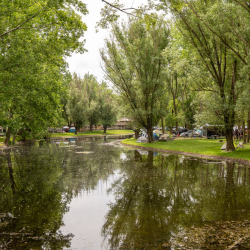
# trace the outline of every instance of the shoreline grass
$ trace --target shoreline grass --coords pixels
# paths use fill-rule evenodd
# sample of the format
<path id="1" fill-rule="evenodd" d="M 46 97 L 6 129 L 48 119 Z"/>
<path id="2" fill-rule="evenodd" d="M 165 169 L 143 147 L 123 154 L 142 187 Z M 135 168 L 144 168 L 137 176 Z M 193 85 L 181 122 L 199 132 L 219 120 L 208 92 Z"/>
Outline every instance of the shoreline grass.
<path id="1" fill-rule="evenodd" d="M 220 149 L 225 141 L 224 139 L 223 142 L 219 142 L 219 140 L 205 139 L 179 139 L 169 142 L 161 142 L 157 141 L 153 143 L 136 143 L 136 139 L 126 139 L 122 141 L 123 144 L 142 147 L 156 149 L 174 151 L 182 153 L 184 152 L 187 153 L 198 154 L 210 156 L 224 157 L 228 157 L 236 159 L 241 159 L 250 161 L 250 144 L 243 144 L 244 148 L 238 148 L 232 152 L 228 152 Z"/>
<path id="2" fill-rule="evenodd" d="M 50 134 L 50 138 L 61 137 L 70 137 L 89 136 L 101 136 L 118 135 L 116 136 L 123 135 L 130 135 L 134 134 L 134 131 L 132 130 L 107 130 L 107 132 L 105 135 L 102 130 L 97 130 L 99 131 L 95 131 L 79 132 L 76 136 L 75 133 L 56 133 Z M 0 147 L 4 146 L 4 143 L 5 137 L 0 137 Z M 38 138 L 32 138 L 31 136 L 27 135 L 26 138 L 28 140 L 42 140 Z M 19 136 L 16 137 L 16 142 L 17 142 L 21 141 L 21 137 Z M 12 140 L 13 138 L 11 136 L 10 143 L 11 144 L 12 144 Z"/>
<path id="3" fill-rule="evenodd" d="M 107 130 L 107 133 L 104 133 L 103 130 L 98 130 L 96 131 L 78 132 L 78 134 L 68 132 L 66 133 L 56 133 L 50 134 L 52 138 L 53 137 L 59 137 L 76 136 L 98 136 L 115 135 L 125 135 L 134 134 L 134 131 L 132 130 Z"/>

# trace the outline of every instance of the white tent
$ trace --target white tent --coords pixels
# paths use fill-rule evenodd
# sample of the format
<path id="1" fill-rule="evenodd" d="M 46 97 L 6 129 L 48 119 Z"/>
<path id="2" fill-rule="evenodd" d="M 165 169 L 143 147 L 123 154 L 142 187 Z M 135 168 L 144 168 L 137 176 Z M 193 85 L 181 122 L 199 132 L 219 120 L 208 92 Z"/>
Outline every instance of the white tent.
<path id="1" fill-rule="evenodd" d="M 147 143 L 148 141 L 148 139 L 147 138 L 142 136 L 143 137 L 137 138 L 139 139 L 135 142 L 140 143 Z"/>

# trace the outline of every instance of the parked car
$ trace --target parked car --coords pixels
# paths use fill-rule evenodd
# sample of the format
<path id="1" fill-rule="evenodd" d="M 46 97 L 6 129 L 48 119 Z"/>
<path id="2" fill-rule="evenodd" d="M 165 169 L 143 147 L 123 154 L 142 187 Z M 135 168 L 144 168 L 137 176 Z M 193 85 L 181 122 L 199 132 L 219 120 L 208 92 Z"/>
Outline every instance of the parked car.
<path id="1" fill-rule="evenodd" d="M 182 137 L 189 137 L 193 136 L 194 131 L 192 130 L 188 130 L 187 132 L 183 132 L 179 135 Z"/>
<path id="2" fill-rule="evenodd" d="M 180 135 L 180 134 L 188 131 L 188 129 L 184 128 L 182 128 L 176 131 L 174 131 L 171 133 L 177 136 Z"/>
<path id="3" fill-rule="evenodd" d="M 70 132 L 75 132 L 75 127 L 71 127 L 70 130 Z"/>

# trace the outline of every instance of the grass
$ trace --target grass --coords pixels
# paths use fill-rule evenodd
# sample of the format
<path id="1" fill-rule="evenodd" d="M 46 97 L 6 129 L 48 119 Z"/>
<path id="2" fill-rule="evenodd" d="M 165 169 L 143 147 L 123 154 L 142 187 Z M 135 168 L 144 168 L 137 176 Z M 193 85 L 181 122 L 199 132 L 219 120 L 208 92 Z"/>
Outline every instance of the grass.
<path id="1" fill-rule="evenodd" d="M 244 148 L 239 148 L 232 152 L 227 152 L 224 150 L 219 150 L 225 141 L 219 142 L 219 140 L 205 139 L 179 139 L 169 142 L 161 142 L 157 141 L 153 143 L 136 143 L 136 139 L 127 139 L 122 141 L 125 144 L 138 146 L 158 149 L 178 151 L 179 152 L 183 152 L 213 156 L 217 156 L 221 157 L 221 156 L 234 158 L 239 159 L 250 160 L 250 144 L 244 144 Z"/>
<path id="2" fill-rule="evenodd" d="M 132 130 L 107 130 L 107 132 L 105 135 L 102 130 L 96 130 L 98 131 L 94 131 L 80 132 L 76 135 L 79 136 L 100 136 L 111 135 L 132 134 L 135 132 Z M 50 135 L 52 136 L 50 137 L 63 137 L 72 136 L 76 136 L 75 133 L 54 133 Z"/>

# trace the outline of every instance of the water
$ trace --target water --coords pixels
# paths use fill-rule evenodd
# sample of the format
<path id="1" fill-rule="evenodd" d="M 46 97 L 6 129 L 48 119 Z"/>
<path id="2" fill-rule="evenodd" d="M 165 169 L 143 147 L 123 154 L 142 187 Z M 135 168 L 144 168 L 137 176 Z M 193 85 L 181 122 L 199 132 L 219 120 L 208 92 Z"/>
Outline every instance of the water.
<path id="1" fill-rule="evenodd" d="M 248 167 L 238 164 L 226 162 L 216 162 L 184 156 L 172 155 L 123 147 L 116 142 L 117 138 L 80 138 L 74 139 L 33 142 L 15 147 L 9 151 L 5 150 L 0 153 L 0 249 L 7 249 L 149 249 L 225 249 L 235 243 L 234 249 L 249 249 L 250 221 L 250 171 Z"/>

